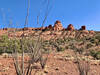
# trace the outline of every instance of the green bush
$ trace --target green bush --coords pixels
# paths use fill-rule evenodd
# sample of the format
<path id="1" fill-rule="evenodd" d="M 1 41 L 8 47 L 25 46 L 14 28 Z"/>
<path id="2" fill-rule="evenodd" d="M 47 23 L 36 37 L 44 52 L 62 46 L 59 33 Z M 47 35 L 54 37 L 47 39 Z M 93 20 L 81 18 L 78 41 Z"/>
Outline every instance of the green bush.
<path id="1" fill-rule="evenodd" d="M 96 44 L 96 45 L 100 45 L 100 35 L 96 35 L 96 36 L 90 39 L 90 42 Z"/>
<path id="2" fill-rule="evenodd" d="M 60 45 L 64 43 L 65 42 L 64 39 L 57 39 L 56 42 Z"/>
<path id="3" fill-rule="evenodd" d="M 21 50 L 20 46 L 21 48 L 20 44 L 20 40 L 16 39 L 9 39 L 7 35 L 3 35 L 1 38 L 0 43 L 0 54 L 5 53 L 10 53 L 14 52 L 15 48 L 18 52 L 21 52 Z"/>
<path id="4" fill-rule="evenodd" d="M 91 38 L 90 41 L 92 43 L 96 43 L 98 40 L 95 38 Z"/>
<path id="5" fill-rule="evenodd" d="M 100 59 L 100 51 L 96 51 L 92 50 L 91 52 L 90 50 L 90 55 L 94 57 L 96 59 Z"/>
<path id="6" fill-rule="evenodd" d="M 4 50 L 0 49 L 0 55 L 4 52 L 2 51 Z"/>
<path id="7" fill-rule="evenodd" d="M 88 49 L 94 46 L 92 45 L 94 44 L 88 43 L 90 44 L 87 44 L 86 48 Z"/>
<path id="8" fill-rule="evenodd" d="M 98 35 L 96 36 L 94 37 L 100 41 L 100 35 Z"/>
<path id="9" fill-rule="evenodd" d="M 58 46 L 57 49 L 58 52 L 63 51 L 66 49 L 63 47 Z"/>
<path id="10" fill-rule="evenodd" d="M 15 39 L 13 38 L 9 39 L 7 35 L 3 35 L 1 38 L 0 43 L 0 54 L 5 53 L 11 53 L 16 51 L 20 53 L 22 52 L 22 45 L 23 47 L 25 52 L 29 52 L 29 47 L 31 43 L 32 47 L 34 47 L 34 40 L 32 39 L 26 39 L 28 38 L 22 39 Z"/>
<path id="11" fill-rule="evenodd" d="M 11 50 L 10 52 L 8 47 L 10 47 L 9 42 L 10 44 L 10 40 L 7 35 L 3 35 L 2 37 L 1 35 L 0 46 L 0 54 L 4 53 L 5 52 L 9 52 L 10 54 Z"/>
<path id="12" fill-rule="evenodd" d="M 82 47 L 75 50 L 80 54 L 81 54 L 86 50 Z"/>

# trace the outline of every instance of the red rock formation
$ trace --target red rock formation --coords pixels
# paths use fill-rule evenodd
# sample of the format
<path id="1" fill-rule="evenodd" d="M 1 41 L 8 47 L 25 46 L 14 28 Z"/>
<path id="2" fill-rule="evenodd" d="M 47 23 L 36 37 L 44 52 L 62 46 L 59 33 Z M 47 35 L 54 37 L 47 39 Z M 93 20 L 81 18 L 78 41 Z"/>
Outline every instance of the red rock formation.
<path id="1" fill-rule="evenodd" d="M 48 29 L 47 25 L 44 30 L 47 30 Z"/>
<path id="2" fill-rule="evenodd" d="M 51 24 L 50 26 L 49 24 L 48 29 L 52 30 L 53 28 Z"/>
<path id="3" fill-rule="evenodd" d="M 67 30 L 71 31 L 74 30 L 74 26 L 71 24 L 69 24 L 67 28 Z"/>
<path id="4" fill-rule="evenodd" d="M 86 26 L 81 26 L 81 30 L 86 30 Z"/>
<path id="5" fill-rule="evenodd" d="M 28 27 L 24 27 L 24 28 L 21 29 L 25 31 L 28 30 Z"/>
<path id="6" fill-rule="evenodd" d="M 49 27 L 46 26 L 44 30 L 52 30 L 53 29 L 52 25 L 47 26 Z"/>
<path id="7" fill-rule="evenodd" d="M 60 21 L 56 21 L 53 28 L 55 31 L 59 31 L 63 29 L 62 25 Z"/>
<path id="8" fill-rule="evenodd" d="M 7 28 L 3 28 L 3 30 L 9 30 Z"/>
<path id="9" fill-rule="evenodd" d="M 90 34 L 95 34 L 95 32 L 93 31 L 89 31 Z"/>

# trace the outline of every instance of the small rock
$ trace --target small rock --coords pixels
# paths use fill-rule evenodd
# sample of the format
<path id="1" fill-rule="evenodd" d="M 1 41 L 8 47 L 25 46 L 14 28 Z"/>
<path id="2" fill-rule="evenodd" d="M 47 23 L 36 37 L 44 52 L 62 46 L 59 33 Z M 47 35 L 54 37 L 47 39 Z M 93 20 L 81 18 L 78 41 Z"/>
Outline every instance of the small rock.
<path id="1" fill-rule="evenodd" d="M 81 26 L 81 30 L 86 30 L 86 26 Z"/>
<path id="2" fill-rule="evenodd" d="M 2 66 L 2 63 L 0 63 L 0 66 Z"/>
<path id="3" fill-rule="evenodd" d="M 99 63 L 95 60 L 96 61 L 93 60 L 91 64 L 92 65 L 96 65 L 96 67 Z"/>
<path id="4" fill-rule="evenodd" d="M 59 70 L 59 67 L 56 67 L 55 70 Z"/>
<path id="5" fill-rule="evenodd" d="M 48 73 L 47 69 L 46 71 L 45 69 L 44 73 Z"/>
<path id="6" fill-rule="evenodd" d="M 65 72 L 63 73 L 67 74 L 69 73 Z"/>
<path id="7" fill-rule="evenodd" d="M 4 53 L 3 52 L 2 57 L 7 58 L 8 58 L 8 53 Z"/>
<path id="8" fill-rule="evenodd" d="M 5 67 L 1 70 L 4 72 L 9 70 L 9 67 Z"/>
<path id="9" fill-rule="evenodd" d="M 69 24 L 67 28 L 67 30 L 72 31 L 74 30 L 74 26 L 71 24 Z"/>
<path id="10" fill-rule="evenodd" d="M 35 74 L 36 75 L 47 75 L 42 71 L 40 71 Z"/>
<path id="11" fill-rule="evenodd" d="M 55 31 L 58 31 L 63 29 L 63 27 L 60 21 L 56 21 L 53 28 Z"/>
<path id="12" fill-rule="evenodd" d="M 44 73 L 48 73 L 49 71 L 48 72 L 48 67 L 46 66 L 44 70 Z"/>

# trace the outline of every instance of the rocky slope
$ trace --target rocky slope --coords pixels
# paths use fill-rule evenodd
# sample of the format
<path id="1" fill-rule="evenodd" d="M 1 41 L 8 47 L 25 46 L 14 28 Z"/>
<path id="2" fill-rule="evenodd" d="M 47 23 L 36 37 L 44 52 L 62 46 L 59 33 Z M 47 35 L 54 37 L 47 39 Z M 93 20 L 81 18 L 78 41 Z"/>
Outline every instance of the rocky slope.
<path id="1" fill-rule="evenodd" d="M 60 21 L 56 21 L 54 24 L 54 26 L 50 25 L 46 27 L 34 28 L 28 28 L 26 27 L 21 29 L 7 28 L 0 29 L 0 36 L 7 34 L 9 37 L 15 37 L 19 38 L 23 36 L 23 30 L 24 32 L 24 36 L 28 37 L 29 36 L 35 37 L 39 35 L 40 35 L 41 32 L 41 36 L 42 36 L 46 39 L 47 38 L 48 39 L 62 37 L 60 38 L 65 37 L 69 37 L 73 38 L 77 37 L 80 38 L 88 36 L 90 37 L 95 35 L 95 32 L 94 31 L 90 31 L 86 30 L 86 26 L 82 26 L 79 30 L 76 30 L 72 24 L 69 24 L 67 28 L 63 28 L 63 26 Z"/>

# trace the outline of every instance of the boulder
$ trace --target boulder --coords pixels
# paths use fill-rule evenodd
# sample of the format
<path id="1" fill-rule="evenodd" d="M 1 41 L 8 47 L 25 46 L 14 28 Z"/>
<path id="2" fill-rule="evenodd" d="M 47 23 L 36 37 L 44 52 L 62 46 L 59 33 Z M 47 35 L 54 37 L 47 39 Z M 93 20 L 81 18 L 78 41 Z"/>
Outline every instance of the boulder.
<path id="1" fill-rule="evenodd" d="M 3 30 L 9 30 L 7 28 L 3 28 Z"/>
<path id="2" fill-rule="evenodd" d="M 89 31 L 90 34 L 95 34 L 95 32 L 93 31 Z"/>
<path id="3" fill-rule="evenodd" d="M 7 58 L 9 57 L 8 53 L 4 53 L 3 52 L 2 57 Z"/>
<path id="4" fill-rule="evenodd" d="M 67 30 L 72 31 L 74 30 L 74 26 L 71 24 L 69 24 L 67 28 Z"/>
<path id="5" fill-rule="evenodd" d="M 86 30 L 86 26 L 81 26 L 81 29 L 79 30 Z"/>
<path id="6" fill-rule="evenodd" d="M 24 27 L 24 28 L 21 29 L 25 31 L 28 30 L 28 27 Z"/>
<path id="7" fill-rule="evenodd" d="M 52 25 L 49 25 L 48 28 L 51 29 L 53 28 Z"/>
<path id="8" fill-rule="evenodd" d="M 54 31 L 59 31 L 63 29 L 63 27 L 60 21 L 56 21 L 53 28 Z"/>
<path id="9" fill-rule="evenodd" d="M 53 29 L 52 25 L 48 25 L 50 26 L 44 28 L 44 30 L 53 30 Z"/>
<path id="10" fill-rule="evenodd" d="M 46 27 L 42 27 L 38 28 L 33 29 L 35 30 L 44 30 L 45 28 Z"/>

